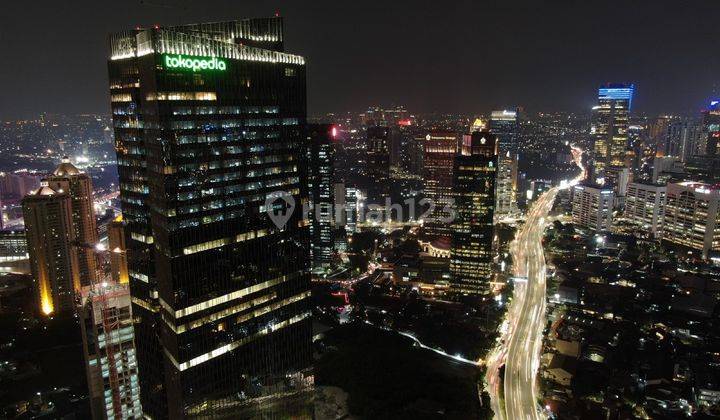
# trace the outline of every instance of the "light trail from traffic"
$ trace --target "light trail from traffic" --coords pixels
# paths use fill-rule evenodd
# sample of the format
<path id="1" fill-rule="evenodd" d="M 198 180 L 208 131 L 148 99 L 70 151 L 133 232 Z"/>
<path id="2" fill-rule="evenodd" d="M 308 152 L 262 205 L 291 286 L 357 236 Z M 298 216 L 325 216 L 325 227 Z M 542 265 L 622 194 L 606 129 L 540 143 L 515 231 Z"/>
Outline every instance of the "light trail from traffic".
<path id="1" fill-rule="evenodd" d="M 421 342 L 416 336 L 411 333 L 392 329 L 387 327 L 375 325 L 375 324 L 367 320 L 363 321 L 368 325 L 387 331 L 395 332 L 400 335 L 410 339 L 419 347 L 426 350 L 429 350 L 437 354 L 452 360 L 463 363 L 475 366 L 481 366 L 483 363 L 482 359 L 475 361 L 467 359 L 460 355 L 453 355 L 448 353 L 443 350 L 429 346 Z"/>
<path id="2" fill-rule="evenodd" d="M 581 174 L 571 181 L 552 188 L 539 197 L 528 212 L 525 223 L 516 234 L 515 240 L 511 243 L 510 250 L 513 257 L 513 269 L 515 277 L 528 280 L 514 282 L 513 300 L 509 306 L 499 342 L 487 359 L 486 388 L 491 398 L 491 407 L 497 420 L 544 419 L 546 414 L 538 407 L 538 389 L 536 377 L 540 363 L 540 357 L 545 321 L 546 291 L 546 266 L 542 240 L 548 222 L 547 215 L 551 210 L 558 192 L 575 185 L 585 177 L 585 170 L 582 164 L 582 150 L 574 146 L 572 150 L 574 161 L 581 170 Z M 504 379 L 500 377 L 500 368 L 505 365 Z M 499 391 L 502 383 L 504 392 L 502 400 Z"/>

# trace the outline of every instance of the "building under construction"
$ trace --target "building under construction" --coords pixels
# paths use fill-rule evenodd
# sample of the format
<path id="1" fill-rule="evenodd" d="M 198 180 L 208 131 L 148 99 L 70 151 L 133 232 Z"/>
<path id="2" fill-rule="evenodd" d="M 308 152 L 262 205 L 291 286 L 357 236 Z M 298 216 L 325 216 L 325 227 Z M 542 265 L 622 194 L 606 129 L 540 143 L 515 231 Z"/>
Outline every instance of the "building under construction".
<path id="1" fill-rule="evenodd" d="M 139 395 L 138 371 L 135 350 L 131 310 L 131 302 L 128 285 L 115 283 L 103 283 L 92 286 L 83 287 L 78 312 L 80 316 L 87 376 L 92 414 L 94 419 L 127 419 L 142 418 L 142 410 Z"/>

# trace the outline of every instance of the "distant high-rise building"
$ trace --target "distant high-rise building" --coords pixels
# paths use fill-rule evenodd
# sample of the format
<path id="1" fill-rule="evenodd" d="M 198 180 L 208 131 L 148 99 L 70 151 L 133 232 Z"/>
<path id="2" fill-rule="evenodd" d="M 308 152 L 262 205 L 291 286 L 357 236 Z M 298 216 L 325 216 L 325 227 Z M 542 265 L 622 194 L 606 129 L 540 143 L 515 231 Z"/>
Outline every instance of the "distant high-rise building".
<path id="1" fill-rule="evenodd" d="M 625 201 L 624 218 L 630 223 L 636 227 L 638 231 L 653 238 L 660 238 L 662 235 L 662 225 L 665 211 L 666 193 L 666 189 L 665 185 L 637 183 L 633 182 L 628 184 L 627 193 Z"/>
<path id="2" fill-rule="evenodd" d="M 431 202 L 432 208 L 424 223 L 426 233 L 433 236 L 449 236 L 451 232 L 449 225 L 441 220 L 448 218 L 449 214 L 446 214 L 446 207 L 452 203 L 453 177 L 453 167 L 458 148 L 458 139 L 456 133 L 445 131 L 432 131 L 426 135 L 423 147 L 424 151 L 423 161 L 424 171 L 424 182 L 425 198 Z"/>
<path id="3" fill-rule="evenodd" d="M 652 182 L 654 183 L 665 184 L 674 177 L 684 177 L 685 173 L 685 168 L 680 158 L 672 156 L 667 156 L 665 157 L 656 157 L 653 161 L 653 165 Z"/>
<path id="4" fill-rule="evenodd" d="M 96 259 L 93 248 L 98 242 L 98 235 L 94 209 L 92 181 L 90 177 L 76 168 L 66 156 L 61 163 L 49 177 L 45 178 L 48 186 L 56 191 L 66 192 L 71 197 L 72 214 L 79 265 L 78 267 L 81 285 L 86 286 L 96 283 L 97 275 Z"/>
<path id="5" fill-rule="evenodd" d="M 451 225 L 452 237 L 450 255 L 451 287 L 456 292 L 466 294 L 483 294 L 489 292 L 492 279 L 493 243 L 493 223 L 495 200 L 495 190 L 498 162 L 496 136 L 486 131 L 463 136 L 460 154 L 455 157 L 453 173 L 453 196 L 455 200 L 456 216 Z"/>
<path id="6" fill-rule="evenodd" d="M 94 419 L 143 419 L 143 414 L 140 399 L 140 393 L 130 294 L 127 284 L 110 283 L 83 287 L 78 310 L 81 328 L 91 411 Z"/>
<path id="7" fill-rule="evenodd" d="M 508 151 L 503 155 L 499 155 L 496 191 L 496 207 L 495 216 L 500 217 L 516 214 L 518 210 L 517 201 L 518 155 Z"/>
<path id="8" fill-rule="evenodd" d="M 72 210 L 72 199 L 68 193 L 56 191 L 43 182 L 42 186 L 25 197 L 22 203 L 31 270 L 38 299 L 40 311 L 45 315 L 65 313 L 72 313 L 75 306 L 75 294 L 81 289 L 77 248 L 72 245 L 76 240 Z"/>
<path id="9" fill-rule="evenodd" d="M 678 157 L 682 162 L 686 162 L 693 156 L 702 154 L 699 149 L 702 143 L 702 129 L 700 124 L 696 120 L 683 118 L 672 120 L 667 124 L 664 140 L 659 146 L 657 154 L 658 157 Z"/>
<path id="10" fill-rule="evenodd" d="M 390 129 L 385 126 L 373 126 L 367 128 L 367 143 L 366 147 L 367 155 L 368 192 L 368 201 L 375 203 L 384 203 L 384 199 L 389 195 L 390 161 L 389 137 Z"/>
<path id="11" fill-rule="evenodd" d="M 720 101 L 715 100 L 710 103 L 707 109 L 702 112 L 702 129 L 705 141 L 704 154 L 710 156 L 715 156 L 720 155 L 720 150 L 718 150 L 718 144 L 720 141 Z"/>
<path id="12" fill-rule="evenodd" d="M 628 145 L 628 135 L 629 115 L 632 105 L 634 90 L 634 84 L 607 84 L 600 86 L 598 92 L 598 105 L 593 108 L 593 115 L 590 133 L 594 141 L 594 180 L 605 179 L 605 172 L 607 168 L 624 166 L 625 154 Z"/>
<path id="13" fill-rule="evenodd" d="M 487 128 L 487 123 L 480 118 L 476 118 L 471 125 L 469 133 L 472 134 L 473 132 L 480 131 L 485 131 Z"/>
<path id="14" fill-rule="evenodd" d="M 503 110 L 499 111 L 492 111 L 489 126 L 490 132 L 498 137 L 498 168 L 496 190 L 496 196 L 495 215 L 501 217 L 511 215 L 517 212 L 517 183 L 519 131 L 519 118 L 517 110 Z"/>
<path id="15" fill-rule="evenodd" d="M 649 121 L 647 135 L 650 144 L 654 145 L 656 156 L 664 156 L 665 145 L 666 141 L 666 135 L 670 124 L 673 120 L 672 117 L 666 116 L 660 116 Z"/>
<path id="16" fill-rule="evenodd" d="M 307 132 L 308 168 L 308 186 L 311 212 L 310 219 L 311 250 L 313 265 L 313 269 L 328 267 L 332 261 L 333 245 L 334 199 L 334 154 L 333 133 L 336 129 L 332 124 L 314 124 L 308 126 Z"/>
<path id="17" fill-rule="evenodd" d="M 533 202 L 538 199 L 541 195 L 552 187 L 552 180 L 535 179 L 530 182 L 530 189 L 528 190 L 527 201 L 529 203 Z"/>
<path id="18" fill-rule="evenodd" d="M 113 220 L 108 223 L 108 240 L 110 255 L 110 261 L 111 277 L 113 281 L 118 284 L 125 284 L 129 282 L 129 278 L 125 232 L 122 216 L 118 216 Z"/>
<path id="19" fill-rule="evenodd" d="M 360 191 L 355 187 L 345 187 L 345 206 L 346 222 L 345 226 L 348 233 L 353 233 L 357 231 L 358 214 L 359 210 Z"/>
<path id="20" fill-rule="evenodd" d="M 424 143 L 425 143 L 427 134 L 423 134 L 409 139 L 408 138 L 408 143 L 403 155 L 403 163 L 411 174 L 418 175 L 424 178 Z"/>
<path id="21" fill-rule="evenodd" d="M 505 110 L 492 111 L 488 127 L 491 133 L 498 137 L 498 154 L 499 156 L 508 152 L 517 153 L 519 144 L 520 124 L 519 117 L 519 113 L 517 109 Z"/>
<path id="22" fill-rule="evenodd" d="M 713 185 L 692 182 L 668 183 L 667 188 L 665 211 L 663 222 L 663 240 L 693 249 L 701 251 L 702 258 L 708 258 L 713 251 L 720 251 L 720 229 L 718 225 L 720 198 L 720 191 Z"/>
<path id="23" fill-rule="evenodd" d="M 346 191 L 346 184 L 342 182 L 337 182 L 333 184 L 334 213 L 333 215 L 335 228 L 340 228 L 345 229 L 347 225 Z"/>
<path id="24" fill-rule="evenodd" d="M 305 159 L 306 87 L 304 58 L 283 52 L 283 18 L 275 17 L 177 26 L 144 28 L 117 33 L 110 37 L 109 84 L 125 231 L 143 413 L 150 418 L 223 417 L 244 417 L 237 406 L 238 396 L 257 397 L 292 389 L 313 379 L 306 373 L 312 361 L 308 228 L 301 209 L 308 199 L 303 164 Z"/>
<path id="25" fill-rule="evenodd" d="M 576 185 L 573 190 L 572 207 L 572 220 L 575 225 L 579 227 L 586 228 L 594 232 L 601 232 L 610 230 L 612 223 L 612 215 L 614 200 L 614 192 L 612 188 L 589 185 Z"/>
<path id="26" fill-rule="evenodd" d="M 10 262 L 27 259 L 29 257 L 25 231 L 2 230 L 4 231 L 0 231 L 0 262 Z"/>
<path id="27" fill-rule="evenodd" d="M 40 187 L 41 176 L 36 174 L 29 173 L 25 171 L 18 171 L 13 173 L 5 172 L 0 172 L 0 198 L 7 199 L 20 199 L 30 192 L 36 190 Z"/>
<path id="28" fill-rule="evenodd" d="M 404 106 L 400 106 L 385 108 L 375 106 L 369 108 L 363 115 L 363 121 L 366 126 L 386 126 L 386 127 L 398 125 L 400 123 L 410 121 L 408 113 Z"/>

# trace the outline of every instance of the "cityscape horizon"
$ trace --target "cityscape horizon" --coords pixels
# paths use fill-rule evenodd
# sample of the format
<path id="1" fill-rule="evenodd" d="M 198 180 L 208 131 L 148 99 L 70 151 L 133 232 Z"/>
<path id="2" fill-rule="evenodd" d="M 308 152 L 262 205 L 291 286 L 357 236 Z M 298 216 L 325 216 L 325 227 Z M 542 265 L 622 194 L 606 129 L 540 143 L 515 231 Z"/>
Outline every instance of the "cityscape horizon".
<path id="1" fill-rule="evenodd" d="M 26 67 L 4 66 L 6 89 L 0 99 L 0 388 L 0 418 L 185 419 L 667 419 L 720 418 L 720 103 L 712 15 L 720 6 L 699 0 L 695 8 L 668 2 L 606 3 L 580 2 L 417 4 L 292 4 L 286 13 L 252 1 L 242 7 L 222 0 L 201 7 L 184 1 L 159 0 L 104 9 L 88 2 L 70 10 L 11 5 L 17 20 L 32 14 L 43 29 L 18 31 L 17 21 L 6 22 L 12 36 L 0 39 L 4 58 L 25 57 Z M 104 100 L 108 111 L 79 112 Z"/>

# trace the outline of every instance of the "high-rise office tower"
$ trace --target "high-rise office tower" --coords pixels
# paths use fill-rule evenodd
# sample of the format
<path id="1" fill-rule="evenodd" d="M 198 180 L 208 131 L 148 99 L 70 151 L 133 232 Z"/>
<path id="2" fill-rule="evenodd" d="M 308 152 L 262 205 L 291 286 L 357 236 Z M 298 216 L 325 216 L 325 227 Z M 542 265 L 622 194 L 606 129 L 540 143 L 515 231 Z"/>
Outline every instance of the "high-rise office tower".
<path id="1" fill-rule="evenodd" d="M 572 221 L 576 226 L 586 228 L 593 232 L 601 232 L 610 230 L 612 223 L 612 212 L 614 201 L 614 192 L 612 188 L 593 185 L 576 185 L 573 190 L 572 207 Z"/>
<path id="2" fill-rule="evenodd" d="M 606 170 L 612 167 L 621 167 L 624 163 L 626 150 L 628 146 L 628 135 L 629 115 L 632 105 L 634 90 L 634 84 L 620 84 L 613 83 L 600 86 L 598 93 L 598 105 L 593 107 L 593 116 L 590 131 L 591 136 L 594 141 L 594 160 L 593 171 L 595 180 L 605 179 Z M 607 182 L 614 182 L 608 178 Z"/>
<path id="3" fill-rule="evenodd" d="M 110 37 L 109 81 L 124 221 L 143 413 L 155 419 L 195 416 L 220 416 L 237 407 L 238 397 L 259 396 L 309 381 L 302 373 L 311 363 L 311 337 L 308 228 L 300 210 L 308 200 L 303 164 L 305 156 L 306 88 L 304 58 L 283 52 L 283 26 L 281 18 L 265 18 L 180 26 L 144 28 L 118 33 Z"/>
<path id="4" fill-rule="evenodd" d="M 67 192 L 56 191 L 43 182 L 41 187 L 25 197 L 22 202 L 27 244 L 30 260 L 30 264 L 39 304 L 40 311 L 45 315 L 65 313 L 72 313 L 75 306 L 74 299 L 81 286 L 80 281 L 77 247 L 72 245 L 76 240 L 72 212 L 72 200 Z"/>
<path id="5" fill-rule="evenodd" d="M 672 180 L 681 180 L 686 176 L 686 172 L 683 163 L 679 157 L 667 156 L 665 157 L 656 157 L 653 161 L 652 182 L 654 183 L 665 184 Z"/>
<path id="6" fill-rule="evenodd" d="M 491 133 L 497 137 L 498 141 L 498 155 L 505 154 L 506 152 L 517 153 L 518 149 L 520 127 L 519 114 L 518 109 L 512 110 L 502 110 L 492 111 L 488 126 Z"/>
<path id="7" fill-rule="evenodd" d="M 335 210 L 333 216 L 335 229 L 346 229 L 347 223 L 347 213 L 348 211 L 346 203 L 346 184 L 342 182 L 337 182 L 333 184 L 333 195 Z"/>
<path id="8" fill-rule="evenodd" d="M 702 113 L 702 128 L 705 146 L 703 154 L 710 156 L 716 156 L 720 154 L 720 150 L 718 150 L 718 144 L 720 141 L 720 101 L 714 99 L 710 104 Z"/>
<path id="9" fill-rule="evenodd" d="M 489 126 L 490 132 L 498 138 L 498 167 L 496 191 L 496 198 L 495 215 L 500 217 L 512 215 L 517 212 L 517 181 L 518 159 L 519 125 L 519 114 L 517 110 L 501 110 L 499 111 L 492 111 Z"/>
<path id="10" fill-rule="evenodd" d="M 332 185 L 333 191 L 333 200 L 334 202 L 332 226 L 333 246 L 333 250 L 337 252 L 346 252 L 348 243 L 347 226 L 346 192 L 345 183 L 341 182 L 337 182 Z"/>
<path id="11" fill-rule="evenodd" d="M 682 182 L 667 184 L 665 212 L 663 220 L 663 240 L 692 249 L 700 250 L 702 258 L 709 258 L 712 252 L 720 252 L 720 230 L 718 226 L 718 217 L 720 217 L 720 191 L 716 186 L 707 184 L 691 182 Z"/>
<path id="12" fill-rule="evenodd" d="M 389 137 L 389 128 L 385 126 L 372 126 L 367 128 L 367 142 L 366 147 L 367 157 L 368 193 L 368 201 L 375 203 L 384 203 L 384 199 L 389 195 L 390 160 Z"/>
<path id="13" fill-rule="evenodd" d="M 518 156 L 518 155 L 508 151 L 503 154 L 498 156 L 499 161 L 498 166 L 496 193 L 496 207 L 495 215 L 499 217 L 510 216 L 518 212 L 517 199 Z"/>
<path id="14" fill-rule="evenodd" d="M 97 279 L 97 271 L 96 260 L 93 247 L 98 243 L 98 234 L 94 210 L 92 181 L 88 175 L 74 166 L 66 156 L 61 163 L 48 178 L 44 178 L 48 186 L 54 190 L 66 192 L 71 199 L 72 214 L 78 258 L 80 281 L 82 286 L 95 284 Z"/>
<path id="15" fill-rule="evenodd" d="M 360 191 L 355 187 L 345 187 L 345 208 L 346 222 L 345 226 L 348 233 L 355 233 L 357 230 L 358 215 L 359 211 Z"/>
<path id="16" fill-rule="evenodd" d="M 662 185 L 639 183 L 633 182 L 628 184 L 625 202 L 624 217 L 629 223 L 636 227 L 637 232 L 644 236 L 648 236 L 654 238 L 660 238 L 662 235 L 662 225 L 665 211 L 666 197 L 666 186 Z"/>
<path id="17" fill-rule="evenodd" d="M 31 174 L 24 170 L 23 170 L 12 173 L 4 172 L 0 172 L 0 198 L 9 199 L 20 199 L 30 192 L 38 189 L 40 186 L 41 177 L 36 174 Z"/>
<path id="18" fill-rule="evenodd" d="M 108 242 L 110 254 L 110 261 L 111 277 L 114 283 L 123 284 L 129 283 L 129 279 L 126 242 L 124 224 L 122 216 L 118 216 L 108 224 Z"/>
<path id="19" fill-rule="evenodd" d="M 424 186 L 425 198 L 431 202 L 431 210 L 424 222 L 424 231 L 431 236 L 449 236 L 451 232 L 449 224 L 443 220 L 449 218 L 446 209 L 453 201 L 453 166 L 458 147 L 458 139 L 456 133 L 452 132 L 435 130 L 427 133 L 423 145 Z"/>
<path id="20" fill-rule="evenodd" d="M 666 134 L 669 126 L 673 119 L 669 116 L 660 116 L 649 121 L 647 128 L 647 137 L 650 144 L 653 145 L 657 156 L 664 156 Z"/>
<path id="21" fill-rule="evenodd" d="M 498 162 L 496 136 L 486 131 L 463 136 L 460 154 L 455 157 L 453 175 L 453 190 L 457 214 L 454 221 L 450 224 L 452 232 L 450 259 L 451 287 L 456 293 L 471 294 L 483 294 L 489 292 L 492 279 L 493 237 L 493 223 L 495 200 L 495 190 Z"/>
<path id="22" fill-rule="evenodd" d="M 404 164 L 407 165 L 408 171 L 412 174 L 424 177 L 425 174 L 424 169 L 424 144 L 426 140 L 427 134 L 425 133 L 419 136 L 414 136 L 408 139 L 407 148 L 402 152 L 404 153 L 403 160 Z"/>
<path id="23" fill-rule="evenodd" d="M 680 119 L 675 119 L 668 122 L 664 136 L 664 141 L 660 144 L 656 155 L 659 157 L 678 157 L 682 162 L 686 162 L 693 156 L 704 153 L 704 148 L 702 153 L 699 148 L 704 142 L 702 137 L 702 128 L 696 119 L 691 119 L 684 118 Z"/>
<path id="24" fill-rule="evenodd" d="M 308 184 L 311 213 L 310 218 L 311 251 L 314 270 L 328 267 L 332 261 L 333 243 L 334 201 L 334 146 L 333 141 L 336 128 L 330 124 L 313 124 L 308 126 L 307 132 L 308 168 Z"/>
<path id="25" fill-rule="evenodd" d="M 104 283 L 83 287 L 78 310 L 83 340 L 83 346 L 91 409 L 93 419 L 143 419 L 138 378 L 138 371 L 131 308 L 131 298 L 127 284 Z"/>

